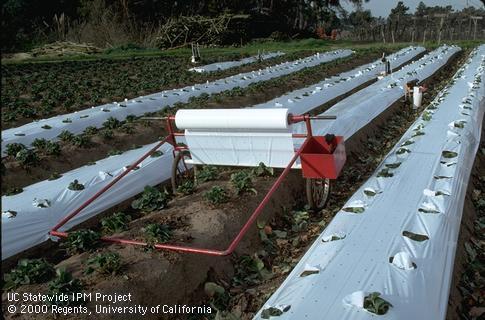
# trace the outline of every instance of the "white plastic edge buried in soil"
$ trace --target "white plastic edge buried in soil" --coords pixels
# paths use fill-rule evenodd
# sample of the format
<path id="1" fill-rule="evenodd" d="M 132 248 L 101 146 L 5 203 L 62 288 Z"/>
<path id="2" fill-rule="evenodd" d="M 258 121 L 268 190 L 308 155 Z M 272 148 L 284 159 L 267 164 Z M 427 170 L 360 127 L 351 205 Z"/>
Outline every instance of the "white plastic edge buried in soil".
<path id="1" fill-rule="evenodd" d="M 48 231 L 63 217 L 68 214 L 92 196 L 103 187 L 126 166 L 133 162 L 151 149 L 156 143 L 149 145 L 98 161 L 95 165 L 82 167 L 68 172 L 58 179 L 53 181 L 46 180 L 24 188 L 22 193 L 11 196 L 2 196 L 2 260 L 13 255 L 43 242 L 49 238 Z M 173 159 L 170 144 L 164 144 L 161 149 L 165 154 L 157 158 L 149 158 L 142 163 L 140 169 L 132 172 L 123 178 L 123 182 L 117 184 L 94 203 L 85 208 L 81 213 L 61 230 L 66 230 L 141 192 L 146 185 L 156 185 L 170 178 L 170 170 Z M 422 59 L 412 64 L 414 69 L 428 59 L 432 59 L 432 63 L 426 65 L 436 71 L 445 61 L 432 58 L 444 48 L 440 48 L 427 55 Z M 75 178 L 86 187 L 83 191 L 74 192 L 66 188 Z M 40 208 L 37 203 L 47 199 L 51 205 L 46 208 Z M 9 210 L 17 213 L 14 218 L 9 212 Z M 401 70 L 393 74 L 397 76 L 402 73 Z M 131 188 L 126 188 L 127 184 Z M 360 91 L 354 94 L 358 95 Z"/>
<path id="2" fill-rule="evenodd" d="M 359 67 L 350 71 L 333 76 L 311 86 L 302 89 L 296 90 L 270 101 L 260 104 L 254 106 L 254 108 L 290 108 L 294 114 L 302 114 L 322 105 L 343 94 L 350 91 L 367 82 L 377 77 L 383 69 L 383 63 L 379 60 Z M 396 68 L 409 61 L 419 54 L 426 50 L 422 47 L 407 47 L 387 57 L 392 69 Z"/>
<path id="3" fill-rule="evenodd" d="M 353 51 L 345 49 L 316 54 L 305 58 L 279 64 L 257 71 L 243 73 L 204 84 L 197 84 L 179 89 L 170 90 L 141 97 L 120 103 L 116 102 L 75 112 L 37 121 L 15 128 L 8 129 L 2 131 L 2 155 L 5 155 L 7 145 L 13 143 L 21 143 L 29 147 L 36 138 L 43 138 L 49 140 L 57 140 L 60 133 L 65 130 L 69 131 L 74 134 L 81 134 L 87 126 L 101 127 L 106 120 L 111 117 L 122 120 L 131 115 L 140 116 L 144 114 L 162 110 L 177 103 L 187 103 L 191 97 L 196 97 L 201 95 L 218 93 L 238 87 L 244 88 L 251 84 L 279 77 L 296 72 L 305 68 L 315 66 L 352 55 Z"/>
<path id="4" fill-rule="evenodd" d="M 269 299 L 254 318 L 261 319 L 262 311 L 273 307 L 273 314 L 282 313 L 272 319 L 374 319 L 374 315 L 363 308 L 364 297 L 372 292 L 379 292 L 392 306 L 383 319 L 445 319 L 455 254 L 465 195 L 471 170 L 478 147 L 485 106 L 484 94 L 485 44 L 471 52 L 470 58 L 404 135 L 370 178 L 349 200 L 313 244 L 283 283 Z M 408 237 L 410 231 L 422 238 Z"/>
<path id="5" fill-rule="evenodd" d="M 211 72 L 229 69 L 235 67 L 253 63 L 259 60 L 265 60 L 281 56 L 285 54 L 285 53 L 279 51 L 277 52 L 272 52 L 263 54 L 260 56 L 258 55 L 245 58 L 235 61 L 230 61 L 218 62 L 201 66 L 190 68 L 189 71 L 199 72 L 200 73 Z"/>

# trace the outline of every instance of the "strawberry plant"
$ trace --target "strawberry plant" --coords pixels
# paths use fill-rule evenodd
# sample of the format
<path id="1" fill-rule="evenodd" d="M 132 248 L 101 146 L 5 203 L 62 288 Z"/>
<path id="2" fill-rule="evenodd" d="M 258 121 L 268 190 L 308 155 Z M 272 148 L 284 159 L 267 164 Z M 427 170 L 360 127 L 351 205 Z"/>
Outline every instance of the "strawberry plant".
<path id="1" fill-rule="evenodd" d="M 19 187 L 11 187 L 13 188 L 9 188 L 5 193 L 6 196 L 10 196 L 18 194 L 23 192 L 23 188 Z"/>
<path id="2" fill-rule="evenodd" d="M 59 155 L 61 151 L 60 149 L 60 145 L 56 142 L 52 142 L 42 138 L 40 139 L 38 138 L 33 141 L 31 145 L 38 151 L 48 155 Z"/>
<path id="3" fill-rule="evenodd" d="M 216 167 L 212 166 L 203 166 L 202 169 L 197 171 L 197 175 L 196 177 L 198 182 L 203 182 L 215 180 L 219 178 L 219 173 Z"/>
<path id="4" fill-rule="evenodd" d="M 56 180 L 62 177 L 62 175 L 56 172 L 55 172 L 51 174 L 48 179 L 49 181 Z"/>
<path id="5" fill-rule="evenodd" d="M 33 284 L 41 283 L 50 280 L 55 274 L 54 266 L 43 259 L 23 259 L 18 262 L 17 267 L 13 269 L 8 273 L 4 277 L 5 284 L 4 287 L 5 290 L 9 290 L 17 288 L 22 285 Z"/>
<path id="6" fill-rule="evenodd" d="M 262 310 L 261 314 L 261 318 L 264 319 L 269 319 L 272 317 L 277 317 L 282 315 L 289 310 L 290 310 L 291 306 L 289 305 L 288 305 L 281 309 L 274 307 L 270 307 L 263 310 Z"/>
<path id="7" fill-rule="evenodd" d="M 346 207 L 342 209 L 343 211 L 348 212 L 355 213 L 359 214 L 364 212 L 365 210 L 365 208 L 363 207 L 354 207 L 350 206 L 352 207 Z"/>
<path id="8" fill-rule="evenodd" d="M 168 202 L 169 198 L 169 194 L 165 189 L 163 192 L 156 188 L 150 186 L 146 186 L 141 196 L 137 199 L 132 202 L 131 206 L 136 209 L 143 211 L 148 212 L 165 208 Z"/>
<path id="9" fill-rule="evenodd" d="M 49 283 L 48 288 L 49 288 L 48 295 L 52 297 L 57 296 L 63 294 L 68 296 L 68 300 L 60 301 L 56 299 L 51 299 L 53 300 L 49 303 L 66 306 L 73 304 L 80 304 L 81 301 L 73 299 L 74 294 L 81 292 L 83 287 L 83 286 L 79 279 L 73 278 L 72 274 L 68 272 L 63 269 L 56 269 L 56 278 Z"/>
<path id="10" fill-rule="evenodd" d="M 367 295 L 364 299 L 364 308 L 370 312 L 379 315 L 383 315 L 387 313 L 390 307 L 392 307 L 392 304 L 380 297 L 380 293 L 376 292 L 374 292 Z"/>
<path id="11" fill-rule="evenodd" d="M 107 234 L 116 233 L 123 231 L 127 229 L 127 225 L 131 220 L 131 216 L 128 215 L 122 212 L 118 212 L 108 217 L 102 219 L 101 222 L 103 232 Z"/>
<path id="12" fill-rule="evenodd" d="M 25 149 L 21 149 L 16 155 L 15 158 L 23 167 L 27 168 L 31 166 L 37 166 L 40 160 L 37 154 L 34 150 Z"/>
<path id="13" fill-rule="evenodd" d="M 64 142 L 72 142 L 75 136 L 74 134 L 66 130 L 63 130 L 58 136 L 59 139 Z"/>
<path id="14" fill-rule="evenodd" d="M 291 213 L 290 220 L 292 227 L 292 231 L 297 232 L 301 231 L 306 230 L 310 216 L 308 212 L 309 211 L 292 211 Z"/>
<path id="15" fill-rule="evenodd" d="M 43 150 L 45 154 L 49 155 L 53 155 L 56 156 L 60 155 L 61 151 L 59 143 L 49 141 L 47 144 L 46 148 Z"/>
<path id="16" fill-rule="evenodd" d="M 80 183 L 79 182 L 76 178 L 75 180 L 70 183 L 68 187 L 69 190 L 76 191 L 80 191 L 85 189 L 84 185 Z"/>
<path id="17" fill-rule="evenodd" d="M 117 119 L 113 117 L 110 117 L 103 123 L 103 127 L 107 129 L 114 129 L 118 128 L 122 126 L 122 122 Z"/>
<path id="18" fill-rule="evenodd" d="M 99 132 L 98 128 L 97 128 L 93 126 L 89 126 L 85 128 L 83 132 L 86 135 L 93 135 Z"/>
<path id="19" fill-rule="evenodd" d="M 94 272 L 107 275 L 114 275 L 119 273 L 122 265 L 120 255 L 117 253 L 110 252 L 106 253 L 101 253 L 92 258 L 88 259 L 87 263 L 88 267 L 85 272 L 86 274 L 90 274 Z"/>
<path id="20" fill-rule="evenodd" d="M 214 186 L 208 191 L 204 194 L 204 198 L 209 202 L 214 205 L 215 205 L 227 202 L 228 198 L 228 196 L 224 188 L 223 188 L 219 186 Z"/>
<path id="21" fill-rule="evenodd" d="M 125 133 L 128 134 L 134 134 L 135 132 L 135 128 L 133 126 L 125 124 L 126 125 L 121 126 L 120 130 Z"/>
<path id="22" fill-rule="evenodd" d="M 265 176 L 273 176 L 274 174 L 274 169 L 266 166 L 261 162 L 258 166 L 252 170 L 253 175 L 260 177 Z"/>
<path id="23" fill-rule="evenodd" d="M 236 190 L 236 192 L 238 195 L 244 192 L 248 192 L 250 191 L 256 194 L 257 192 L 253 187 L 252 181 L 252 177 L 251 173 L 245 170 L 240 171 L 232 174 L 230 180 L 232 184 Z"/>
<path id="24" fill-rule="evenodd" d="M 226 310 L 229 304 L 230 300 L 230 296 L 223 287 L 213 282 L 206 282 L 204 285 L 204 290 L 206 294 L 210 299 L 210 303 L 212 307 L 219 311 L 222 310 Z"/>
<path id="25" fill-rule="evenodd" d="M 12 144 L 7 144 L 6 149 L 6 154 L 9 156 L 15 157 L 19 151 L 27 149 L 26 146 L 20 143 L 10 143 Z"/>
<path id="26" fill-rule="evenodd" d="M 382 169 L 377 173 L 377 177 L 383 177 L 387 178 L 389 177 L 393 177 L 394 175 L 393 173 L 389 171 L 389 168 L 384 168 Z"/>
<path id="27" fill-rule="evenodd" d="M 263 280 L 267 280 L 272 277 L 272 273 L 266 268 L 263 261 L 255 254 L 254 256 L 250 256 L 246 255 L 240 257 L 235 267 L 235 275 L 233 278 L 233 283 L 236 285 L 248 286 L 249 285 L 255 285 L 259 284 Z"/>
<path id="28" fill-rule="evenodd" d="M 106 154 L 109 156 L 121 155 L 124 152 L 119 150 L 117 150 L 115 149 L 110 151 Z"/>
<path id="29" fill-rule="evenodd" d="M 160 224 L 149 224 L 144 228 L 142 230 L 145 235 L 145 239 L 150 243 L 163 243 L 167 242 L 171 239 L 172 235 L 172 231 L 168 225 Z"/>
<path id="30" fill-rule="evenodd" d="M 62 246 L 70 255 L 74 254 L 94 250 L 98 244 L 101 237 L 99 233 L 92 230 L 86 229 L 82 229 L 77 231 L 73 231 L 68 234 L 68 236 Z"/>
<path id="31" fill-rule="evenodd" d="M 194 193 L 195 189 L 195 184 L 193 180 L 185 180 L 184 182 L 177 187 L 177 188 L 176 192 L 184 195 L 188 195 Z"/>
<path id="32" fill-rule="evenodd" d="M 74 145 L 78 147 L 86 148 L 90 147 L 91 143 L 90 139 L 88 136 L 82 135 L 77 135 L 79 136 L 74 136 L 70 142 Z"/>
<path id="33" fill-rule="evenodd" d="M 443 151 L 442 154 L 443 157 L 446 158 L 453 158 L 457 157 L 458 153 L 451 151 Z"/>
<path id="34" fill-rule="evenodd" d="M 114 136 L 114 132 L 110 129 L 106 129 L 101 131 L 101 137 L 106 140 L 111 140 Z"/>

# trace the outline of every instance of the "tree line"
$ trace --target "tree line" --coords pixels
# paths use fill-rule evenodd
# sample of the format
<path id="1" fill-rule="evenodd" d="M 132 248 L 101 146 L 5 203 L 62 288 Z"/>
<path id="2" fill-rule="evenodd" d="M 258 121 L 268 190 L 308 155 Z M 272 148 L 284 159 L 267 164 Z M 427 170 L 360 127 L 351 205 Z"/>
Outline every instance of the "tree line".
<path id="1" fill-rule="evenodd" d="M 241 44 L 256 38 L 273 38 L 277 40 L 300 37 L 324 37 L 334 29 L 339 30 L 341 38 L 366 41 L 416 41 L 438 39 L 470 39 L 474 37 L 483 38 L 484 21 L 470 18 L 484 16 L 484 10 L 471 7 L 458 12 L 453 11 L 452 7 L 428 7 L 421 2 L 414 14 L 400 1 L 387 18 L 373 17 L 370 11 L 362 9 L 362 4 L 370 0 L 344 0 L 356 6 L 357 10 L 349 14 L 341 5 L 341 0 L 128 0 L 3 0 L 2 5 L 2 46 L 5 51 L 26 50 L 38 45 L 59 40 L 90 43 L 103 48 L 124 45 L 145 46 L 165 48 L 182 46 L 194 41 L 203 44 Z M 446 15 L 443 19 L 436 14 Z"/>
<path id="2" fill-rule="evenodd" d="M 393 8 L 387 18 L 377 17 L 373 17 L 370 11 L 359 9 L 353 12 L 349 16 L 350 27 L 343 32 L 342 37 L 354 40 L 391 42 L 404 41 L 420 42 L 433 41 L 442 42 L 448 40 L 460 40 L 485 39 L 485 12 L 484 8 L 467 7 L 462 10 L 456 11 L 450 5 L 446 6 L 427 6 L 422 2 L 419 3 L 414 13 L 410 13 L 410 8 L 404 5 L 403 1 L 399 1 L 394 9 Z"/>

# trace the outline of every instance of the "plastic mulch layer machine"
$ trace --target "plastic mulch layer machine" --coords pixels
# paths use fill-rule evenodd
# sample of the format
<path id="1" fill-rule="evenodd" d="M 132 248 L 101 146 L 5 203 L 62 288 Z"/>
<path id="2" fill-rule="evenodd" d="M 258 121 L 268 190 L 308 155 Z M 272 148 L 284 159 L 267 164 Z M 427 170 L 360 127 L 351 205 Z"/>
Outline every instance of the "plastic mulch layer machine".
<path id="1" fill-rule="evenodd" d="M 312 208 L 318 210 L 324 207 L 328 199 L 330 191 L 330 180 L 337 178 L 346 160 L 346 155 L 343 137 L 330 134 L 323 136 L 314 136 L 312 132 L 312 121 L 327 120 L 335 120 L 334 116 L 291 115 L 287 109 L 277 108 L 273 109 L 213 109 L 179 110 L 176 115 L 163 118 L 148 118 L 166 120 L 166 128 L 169 134 L 149 151 L 79 207 L 65 217 L 49 233 L 55 237 L 67 237 L 69 233 L 58 231 L 61 227 L 138 166 L 144 160 L 159 149 L 165 143 L 170 143 L 173 147 L 174 160 L 172 166 L 171 184 L 174 191 L 188 179 L 196 179 L 197 166 L 204 165 L 257 167 L 263 164 L 268 167 L 284 169 L 283 170 L 257 207 L 227 248 L 223 250 L 218 250 L 163 243 L 152 245 L 155 249 L 220 256 L 225 256 L 231 254 L 260 214 L 291 169 L 301 169 L 305 180 L 307 200 Z M 147 242 L 109 237 L 101 237 L 102 241 L 122 244 L 148 246 Z M 303 124 L 306 128 L 306 133 L 293 134 L 293 126 Z M 178 130 L 174 130 L 174 123 Z"/>

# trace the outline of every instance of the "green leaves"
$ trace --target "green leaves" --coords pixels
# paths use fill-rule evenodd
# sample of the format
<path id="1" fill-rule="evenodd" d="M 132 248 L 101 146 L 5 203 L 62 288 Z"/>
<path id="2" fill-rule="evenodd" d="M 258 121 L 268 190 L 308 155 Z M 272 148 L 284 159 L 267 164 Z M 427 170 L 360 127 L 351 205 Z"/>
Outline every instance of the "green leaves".
<path id="1" fill-rule="evenodd" d="M 261 314 L 261 318 L 264 319 L 269 319 L 272 317 L 277 317 L 282 315 L 283 313 L 288 311 L 292 307 L 289 305 L 281 309 L 274 307 L 270 307 L 262 310 Z"/>
<path id="2" fill-rule="evenodd" d="M 213 166 L 203 166 L 201 170 L 197 171 L 196 177 L 197 181 L 201 183 L 209 181 L 217 180 L 219 177 L 219 173 L 217 168 Z"/>
<path id="3" fill-rule="evenodd" d="M 74 254 L 89 251 L 91 251 L 95 249 L 99 243 L 101 236 L 99 233 L 92 230 L 86 229 L 81 229 L 81 230 L 69 232 L 67 238 L 61 245 L 70 255 Z"/>
<path id="4" fill-rule="evenodd" d="M 89 259 L 87 262 L 88 267 L 84 273 L 89 274 L 96 272 L 101 274 L 112 275 L 118 274 L 122 266 L 120 255 L 118 253 L 108 252 L 106 253 L 101 253 Z"/>
<path id="5" fill-rule="evenodd" d="M 176 192 L 184 195 L 188 195 L 194 193 L 195 191 L 195 184 L 193 180 L 184 180 L 181 185 L 178 186 Z"/>
<path id="6" fill-rule="evenodd" d="M 445 158 L 453 158 L 457 157 L 458 153 L 451 151 L 446 151 L 446 150 L 442 152 L 442 156 Z"/>
<path id="7" fill-rule="evenodd" d="M 269 167 L 266 167 L 264 163 L 262 162 L 260 162 L 258 167 L 254 168 L 252 171 L 253 175 L 260 177 L 265 176 L 273 176 L 274 174 L 274 169 Z"/>
<path id="8" fill-rule="evenodd" d="M 306 211 L 301 210 L 299 211 L 292 211 L 291 214 L 291 218 L 290 218 L 292 226 L 292 231 L 297 232 L 302 231 L 307 229 L 308 225 L 308 221 L 310 217 L 310 214 Z"/>
<path id="9" fill-rule="evenodd" d="M 20 163 L 22 167 L 27 168 L 31 166 L 37 166 L 40 160 L 37 154 L 34 150 L 26 149 L 20 149 L 22 150 L 18 151 L 15 157 L 16 161 Z"/>
<path id="10" fill-rule="evenodd" d="M 244 192 L 249 192 L 249 191 L 254 193 L 257 194 L 257 192 L 253 187 L 252 181 L 252 177 L 251 173 L 245 170 L 240 171 L 232 174 L 230 180 L 232 184 L 236 190 L 237 195 L 238 195 Z"/>
<path id="11" fill-rule="evenodd" d="M 147 212 L 158 210 L 165 208 L 169 200 L 169 194 L 165 189 L 163 192 L 156 188 L 150 186 L 146 186 L 142 194 L 138 199 L 134 200 L 131 204 L 132 208 Z"/>
<path id="12" fill-rule="evenodd" d="M 364 308 L 370 312 L 379 315 L 383 315 L 387 313 L 390 307 L 392 307 L 392 304 L 380 297 L 380 293 L 376 292 L 374 292 L 367 295 L 364 299 Z"/>
<path id="13" fill-rule="evenodd" d="M 381 169 L 377 174 L 377 177 L 382 177 L 386 178 L 393 177 L 394 175 L 390 170 L 389 168 L 385 168 Z"/>
<path id="14" fill-rule="evenodd" d="M 18 194 L 23 192 L 23 188 L 19 187 L 11 187 L 13 188 L 9 188 L 5 193 L 6 196 L 10 196 Z"/>
<path id="15" fill-rule="evenodd" d="M 411 239 L 415 241 L 421 242 L 425 241 L 429 239 L 430 238 L 426 235 L 419 234 L 408 231 L 404 231 L 403 230 L 402 235 Z"/>
<path id="16" fill-rule="evenodd" d="M 401 155 L 401 154 L 410 153 L 410 150 L 406 148 L 403 147 L 399 148 L 396 152 L 396 154 Z"/>
<path id="17" fill-rule="evenodd" d="M 245 255 L 240 257 L 236 265 L 236 270 L 235 275 L 233 279 L 234 284 L 238 285 L 247 286 L 254 285 L 260 283 L 261 281 L 271 279 L 273 275 L 265 266 L 264 262 L 256 254 L 252 256 Z"/>
<path id="18" fill-rule="evenodd" d="M 125 213 L 121 212 L 117 212 L 110 216 L 102 219 L 101 222 L 102 229 L 104 233 L 108 234 L 117 233 L 126 230 L 128 226 L 128 224 L 131 220 L 131 216 L 125 214 Z"/>
<path id="19" fill-rule="evenodd" d="M 64 142 L 71 142 L 73 140 L 74 136 L 75 135 L 66 130 L 63 130 L 58 136 L 59 139 Z"/>
<path id="20" fill-rule="evenodd" d="M 68 301 L 60 301 L 53 299 L 49 303 L 57 305 L 61 305 L 65 306 L 73 304 L 80 304 L 81 301 L 73 300 L 73 293 L 78 293 L 82 291 L 83 286 L 80 280 L 73 278 L 72 274 L 68 272 L 63 269 L 58 269 L 56 272 L 56 278 L 49 283 L 49 289 L 48 294 L 52 297 L 58 296 L 62 294 L 68 295 Z"/>
<path id="21" fill-rule="evenodd" d="M 12 144 L 7 144 L 6 149 L 6 153 L 8 156 L 15 157 L 19 151 L 27 149 L 26 146 L 20 143 L 10 143 Z"/>
<path id="22" fill-rule="evenodd" d="M 395 162 L 397 163 L 393 163 L 385 164 L 385 165 L 387 168 L 392 169 L 398 168 L 401 164 L 401 162 Z"/>
<path id="23" fill-rule="evenodd" d="M 117 119 L 113 117 L 109 117 L 103 124 L 103 127 L 109 129 L 115 129 L 121 127 L 123 123 Z"/>
<path id="24" fill-rule="evenodd" d="M 159 157 L 163 155 L 163 152 L 161 151 L 156 151 L 154 152 L 149 156 L 153 158 L 155 157 Z"/>
<path id="25" fill-rule="evenodd" d="M 59 143 L 50 141 L 47 140 L 42 138 L 42 139 L 37 138 L 33 141 L 31 145 L 38 151 L 47 155 L 59 155 L 61 152 Z"/>
<path id="26" fill-rule="evenodd" d="M 70 183 L 68 187 L 69 190 L 76 191 L 80 191 L 85 189 L 84 185 L 80 183 L 79 182 L 76 178 L 75 180 Z"/>
<path id="27" fill-rule="evenodd" d="M 230 300 L 230 296 L 228 292 L 221 286 L 213 282 L 206 282 L 204 285 L 204 290 L 206 294 L 210 299 L 210 303 L 213 308 L 218 311 L 219 319 L 237 319 L 239 318 L 226 317 L 228 316 L 223 317 L 220 313 L 221 310 L 226 310 L 229 304 Z M 216 320 L 218 317 L 216 314 Z"/>
<path id="28" fill-rule="evenodd" d="M 204 198 L 209 202 L 214 205 L 221 204 L 227 202 L 228 198 L 228 196 L 224 188 L 223 188 L 219 186 L 213 186 L 211 189 L 204 194 Z"/>
<path id="29" fill-rule="evenodd" d="M 150 243 L 164 243 L 169 241 L 172 237 L 172 232 L 169 226 L 164 224 L 149 224 L 144 228 L 142 230 L 145 235 L 146 240 Z"/>
<path id="30" fill-rule="evenodd" d="M 31 284 L 41 283 L 50 280 L 55 274 L 54 266 L 43 259 L 23 259 L 18 262 L 17 267 L 12 270 L 3 277 L 5 282 L 4 289 L 9 290 L 14 289 L 22 285 Z"/>
<path id="31" fill-rule="evenodd" d="M 62 177 L 62 175 L 56 172 L 53 172 L 49 177 L 48 179 L 49 181 L 56 180 Z"/>
<path id="32" fill-rule="evenodd" d="M 425 121 L 430 121 L 432 118 L 432 113 L 428 111 L 425 111 L 422 116 L 422 119 Z"/>
<path id="33" fill-rule="evenodd" d="M 346 207 L 342 209 L 343 211 L 348 212 L 359 214 L 364 212 L 365 210 L 365 208 L 363 207 Z"/>

